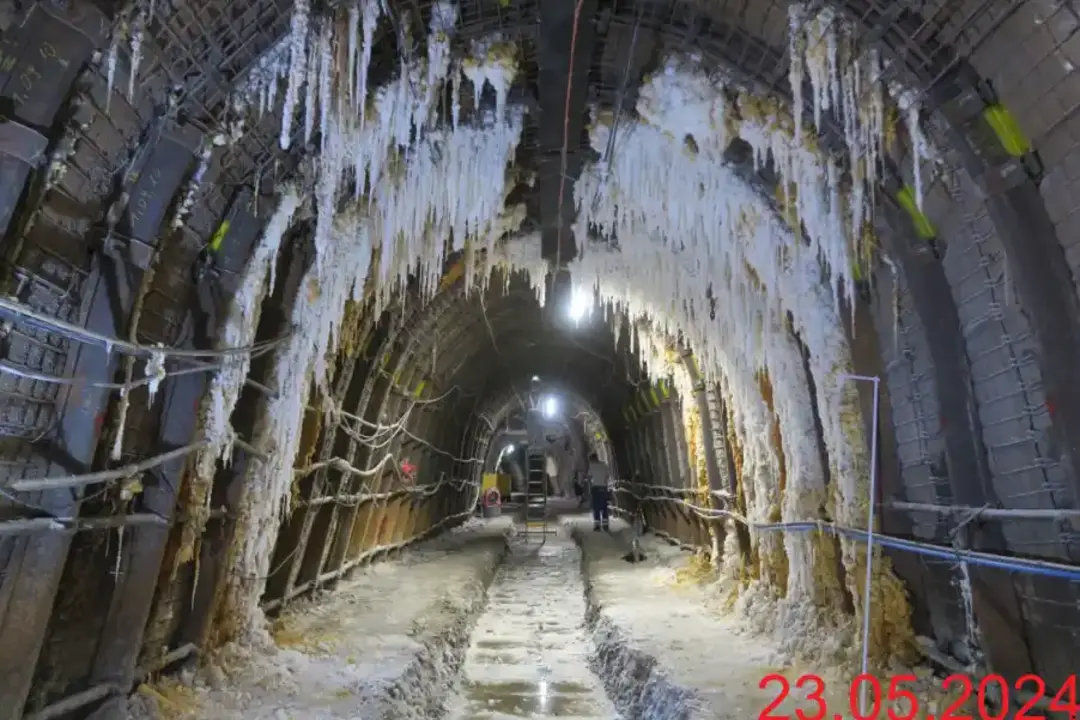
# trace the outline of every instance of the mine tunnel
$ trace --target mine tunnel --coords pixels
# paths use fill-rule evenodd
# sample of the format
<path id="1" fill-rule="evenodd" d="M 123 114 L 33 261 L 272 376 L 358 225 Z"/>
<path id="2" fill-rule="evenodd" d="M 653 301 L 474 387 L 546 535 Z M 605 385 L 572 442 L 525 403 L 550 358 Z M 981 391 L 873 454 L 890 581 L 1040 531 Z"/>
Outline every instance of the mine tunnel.
<path id="1" fill-rule="evenodd" d="M 0 720 L 82 718 L 437 719 L 1053 718 L 1076 718 L 1080 635 L 1080 148 L 1080 5 L 1059 0 L 319 0 L 6 0 L 0 3 L 0 461 Z"/>

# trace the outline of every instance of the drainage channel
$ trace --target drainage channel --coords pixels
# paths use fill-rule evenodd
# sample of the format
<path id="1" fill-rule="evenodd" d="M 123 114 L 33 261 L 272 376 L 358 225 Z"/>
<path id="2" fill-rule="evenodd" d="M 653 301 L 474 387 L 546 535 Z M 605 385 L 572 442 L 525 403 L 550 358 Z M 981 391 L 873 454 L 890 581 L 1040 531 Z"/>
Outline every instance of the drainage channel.
<path id="1" fill-rule="evenodd" d="M 619 715 L 605 693 L 601 682 L 590 669 L 588 659 L 590 647 L 584 626 L 585 604 L 580 567 L 580 551 L 571 538 L 549 536 L 544 546 L 515 541 L 489 589 L 487 606 L 476 624 L 454 696 L 447 705 L 450 720 L 508 720 L 512 718 L 557 718 L 585 720 L 612 720 Z"/>

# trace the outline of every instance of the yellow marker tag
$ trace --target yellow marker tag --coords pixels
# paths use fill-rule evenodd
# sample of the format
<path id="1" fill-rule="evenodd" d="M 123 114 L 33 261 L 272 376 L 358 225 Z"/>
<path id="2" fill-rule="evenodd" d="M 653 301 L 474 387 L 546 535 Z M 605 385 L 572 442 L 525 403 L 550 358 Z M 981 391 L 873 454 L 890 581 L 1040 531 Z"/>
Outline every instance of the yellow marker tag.
<path id="1" fill-rule="evenodd" d="M 1003 105 L 995 104 L 984 109 L 983 114 L 984 118 L 988 123 L 1006 152 L 1013 157 L 1020 157 L 1031 151 L 1030 143 L 1020 128 L 1014 116 Z"/>
<path id="2" fill-rule="evenodd" d="M 657 393 L 655 388 L 650 388 L 649 393 L 651 399 L 654 407 L 659 407 L 660 404 L 660 400 Z"/>
<path id="3" fill-rule="evenodd" d="M 217 252 L 222 245 L 226 237 L 231 224 L 230 220 L 224 220 L 219 226 L 212 237 L 209 246 L 212 251 Z"/>
<path id="4" fill-rule="evenodd" d="M 921 239 L 930 240 L 936 238 L 936 230 L 930 220 L 918 207 L 911 186 L 906 186 L 897 193 L 896 198 L 901 207 L 906 211 L 910 218 L 916 233 Z"/>
<path id="5" fill-rule="evenodd" d="M 421 380 L 417 386 L 414 392 L 414 397 L 419 398 L 422 394 L 426 386 L 426 381 Z"/>
<path id="6" fill-rule="evenodd" d="M 663 397 L 666 399 L 670 396 L 670 389 L 668 384 L 666 380 L 662 380 L 660 383 L 660 389 Z"/>

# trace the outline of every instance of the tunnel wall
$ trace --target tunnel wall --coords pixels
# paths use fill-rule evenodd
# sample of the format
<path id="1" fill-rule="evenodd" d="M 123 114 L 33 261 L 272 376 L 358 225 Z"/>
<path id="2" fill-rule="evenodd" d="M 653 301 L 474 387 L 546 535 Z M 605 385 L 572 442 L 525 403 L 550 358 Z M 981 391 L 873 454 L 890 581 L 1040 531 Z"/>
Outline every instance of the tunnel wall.
<path id="1" fill-rule="evenodd" d="M 1064 509 L 1075 507 L 1077 434 L 1074 367 L 1077 351 L 1075 193 L 1075 12 L 1067 4 L 989 3 L 990 12 L 923 4 L 918 20 L 854 2 L 842 5 L 932 91 L 931 127 L 949 173 L 928 195 L 924 217 L 912 217 L 894 198 L 913 173 L 903 162 L 897 187 L 886 187 L 880 240 L 903 260 L 895 270 L 877 269 L 871 302 L 855 302 L 856 328 L 850 330 L 856 372 L 881 377 L 881 501 L 941 506 Z M 33 3 L 16 36 L 5 31 L 0 78 L 21 138 L 51 161 L 37 174 L 36 158 L 1 154 L 6 290 L 35 311 L 111 337 L 134 337 L 172 347 L 207 347 L 223 303 L 203 298 L 209 284 L 192 274 L 205 247 L 229 221 L 213 292 L 227 296 L 274 206 L 276 190 L 300 160 L 275 149 L 279 119 L 270 115 L 239 141 L 209 153 L 201 130 L 161 116 L 159 99 L 204 64 L 216 70 L 187 89 L 178 104 L 193 111 L 213 104 L 288 24 L 288 3 L 254 2 L 226 23 L 234 51 L 215 58 L 205 38 L 207 20 L 188 8 L 160 9 L 159 27 L 146 39 L 140 80 L 129 98 L 125 51 L 112 84 L 103 63 L 86 66 L 94 51 L 107 51 L 110 20 L 94 4 Z M 57 384 L 4 376 L 4 488 L 53 516 L 79 519 L 59 530 L 50 524 L 8 525 L 0 540 L 0 719 L 17 718 L 68 698 L 89 706 L 133 679 L 194 654 L 222 629 L 217 588 L 226 573 L 241 480 L 262 451 L 237 444 L 231 465 L 214 476 L 205 516 L 192 521 L 182 458 L 161 462 L 140 485 L 9 490 L 13 482 L 125 467 L 190 445 L 192 413 L 205 389 L 202 380 L 169 378 L 151 400 L 145 387 L 133 388 L 126 403 L 95 386 L 73 394 Z M 406 292 L 404 323 L 355 309 L 328 398 L 314 396 L 305 423 L 300 466 L 322 465 L 304 477 L 275 549 L 263 607 L 276 612 L 305 590 L 330 586 L 349 568 L 389 554 L 471 509 L 459 488 L 488 439 L 468 419 L 481 409 L 464 396 L 410 418 L 407 429 L 428 443 L 397 437 L 391 448 L 420 467 L 413 487 L 388 471 L 367 484 L 335 459 L 366 469 L 379 458 L 319 407 L 326 398 L 370 423 L 391 424 L 417 399 L 426 402 L 451 389 L 426 371 L 431 338 L 445 332 L 443 375 L 464 362 L 485 322 L 478 314 L 463 322 L 450 311 L 457 281 L 451 268 L 445 294 L 425 308 Z M 741 448 L 733 430 L 733 399 L 721 380 L 689 369 L 694 398 L 658 384 L 606 417 L 625 482 L 617 487 L 620 511 L 643 509 L 652 528 L 723 561 L 725 545 L 749 568 L 755 547 L 746 526 L 710 518 L 716 510 L 747 511 Z M 954 562 L 889 551 L 910 592 L 917 630 L 934 638 L 938 654 L 963 658 L 977 651 L 1010 679 L 1035 671 L 1053 685 L 1068 668 L 1079 625 L 1075 581 L 982 569 L 972 572 L 972 613 L 966 614 Z M 91 385 L 134 373 L 122 356 L 91 351 L 62 333 L 20 328 L 6 337 L 8 361 Z M 1077 560 L 1074 523 L 982 516 L 960 543 L 989 552 Z M 882 531 L 952 547 L 957 513 L 884 507 Z M 269 341 L 283 333 L 296 281 L 265 299 L 257 339 Z M 249 437 L 267 391 L 249 383 L 232 417 L 240 438 Z M 742 30 L 782 48 L 783 13 L 771 8 Z M 1027 142 L 1010 150 L 990 126 L 1003 107 L 1013 111 Z M 691 471 L 690 443 L 705 447 L 707 491 Z M 290 250 L 278 268 L 282 278 L 309 260 Z M 683 427 L 684 408 L 698 406 L 700 438 Z M 270 357 L 253 360 L 250 381 L 266 380 Z M 865 426 L 872 427 L 871 398 L 861 387 Z M 123 455 L 104 459 L 121 427 Z M 954 52 L 975 75 L 950 72 Z M 301 246 L 308 231 L 298 227 L 291 238 Z M 196 527 L 195 545 L 182 535 Z"/>

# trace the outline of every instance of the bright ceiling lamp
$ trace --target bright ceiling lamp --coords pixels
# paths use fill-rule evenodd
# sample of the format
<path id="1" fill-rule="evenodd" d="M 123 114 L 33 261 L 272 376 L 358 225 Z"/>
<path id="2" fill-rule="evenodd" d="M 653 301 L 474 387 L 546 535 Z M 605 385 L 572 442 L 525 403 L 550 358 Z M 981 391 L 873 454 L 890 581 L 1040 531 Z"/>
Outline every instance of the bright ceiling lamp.
<path id="1" fill-rule="evenodd" d="M 570 320 L 576 324 L 578 323 L 590 314 L 592 307 L 592 298 L 590 294 L 580 289 L 575 289 L 571 294 L 568 312 Z"/>

